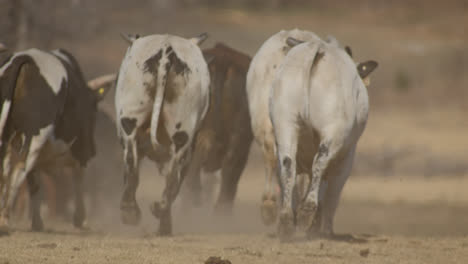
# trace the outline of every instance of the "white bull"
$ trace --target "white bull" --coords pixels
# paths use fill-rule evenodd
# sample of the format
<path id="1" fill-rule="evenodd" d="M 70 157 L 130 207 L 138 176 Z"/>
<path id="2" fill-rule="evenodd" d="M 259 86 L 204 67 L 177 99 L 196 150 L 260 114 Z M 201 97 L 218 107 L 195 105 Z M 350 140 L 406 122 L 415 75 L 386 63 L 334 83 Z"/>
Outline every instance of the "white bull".
<path id="1" fill-rule="evenodd" d="M 369 107 L 367 91 L 363 81 L 377 66 L 376 62 L 370 61 L 356 65 L 350 55 L 350 50 L 340 48 L 335 40 L 329 43 L 318 40 L 310 40 L 304 43 L 290 38 L 286 42 L 293 47 L 284 59 L 272 84 L 270 99 L 270 114 L 276 141 L 278 163 L 280 168 L 280 184 L 282 191 L 282 196 L 280 208 L 278 232 L 280 239 L 287 239 L 292 235 L 295 228 L 295 212 L 297 223 L 306 227 L 309 235 L 318 231 L 324 235 L 333 235 L 333 220 L 342 189 L 350 173 L 357 143 L 366 125 Z M 293 204 L 293 189 L 296 183 L 297 165 L 304 160 L 311 176 L 303 197 L 299 197 L 297 209 Z"/>
<path id="2" fill-rule="evenodd" d="M 306 31 L 296 29 L 288 31 L 281 31 L 268 39 L 261 47 L 252 60 L 247 75 L 247 84 L 246 84 L 249 108 L 253 133 L 256 141 L 262 149 L 265 165 L 266 184 L 262 198 L 261 212 L 263 222 L 267 225 L 274 224 L 277 215 L 276 204 L 275 187 L 274 180 L 277 174 L 277 160 L 275 152 L 275 140 L 272 126 L 269 115 L 268 101 L 273 81 L 277 73 L 278 68 L 290 49 L 290 46 L 286 44 L 286 40 L 290 37 L 306 41 L 311 40 L 319 40 L 319 37 L 313 33 Z"/>

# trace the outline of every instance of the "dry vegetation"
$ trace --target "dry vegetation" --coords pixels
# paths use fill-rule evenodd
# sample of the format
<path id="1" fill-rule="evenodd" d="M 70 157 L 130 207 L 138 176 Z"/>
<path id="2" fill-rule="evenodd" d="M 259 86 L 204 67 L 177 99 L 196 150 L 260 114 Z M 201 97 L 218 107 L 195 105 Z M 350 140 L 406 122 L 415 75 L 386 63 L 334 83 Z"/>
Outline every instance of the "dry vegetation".
<path id="1" fill-rule="evenodd" d="M 253 55 L 266 38 L 279 30 L 297 27 L 312 30 L 323 36 L 331 34 L 352 47 L 357 60 L 374 59 L 380 63 L 370 88 L 371 111 L 367 128 L 360 142 L 353 174 L 345 188 L 342 201 L 336 219 L 336 232 L 349 233 L 362 240 L 357 243 L 323 240 L 306 241 L 299 231 L 296 243 L 280 244 L 274 236 L 274 229 L 261 226 L 258 203 L 263 185 L 263 164 L 257 148 L 253 146 L 248 167 L 241 180 L 234 214 L 229 217 L 213 217 L 210 208 L 188 210 L 178 203 L 175 212 L 175 237 L 159 239 L 151 233 L 156 230 L 155 221 L 144 208 L 160 195 L 161 181 L 155 174 L 153 164 L 145 163 L 139 197 L 143 202 L 144 220 L 139 228 L 129 228 L 120 224 L 118 206 L 122 180 L 119 150 L 112 159 L 101 155 L 91 166 L 89 179 L 92 183 L 99 177 L 99 186 L 112 194 L 92 208 L 89 223 L 91 231 L 84 232 L 71 229 L 67 222 L 47 220 L 48 233 L 31 233 L 25 221 L 20 221 L 11 235 L 0 237 L 0 263 L 202 263 L 211 256 L 219 256 L 237 263 L 468 263 L 468 117 L 468 30 L 468 5 L 466 1 L 395 1 L 394 5 L 381 1 L 356 1 L 356 5 L 340 5 L 338 1 L 319 1 L 304 8 L 296 5 L 284 7 L 284 0 L 260 10 L 258 5 L 248 8 L 232 2 L 235 8 L 218 7 L 195 7 L 192 1 L 179 1 L 185 5 L 160 7 L 156 1 L 138 1 L 131 5 L 120 2 L 82 0 L 57 4 L 55 18 L 42 25 L 36 23 L 43 16 L 36 16 L 32 21 L 31 31 L 37 30 L 28 41 L 28 46 L 47 48 L 65 47 L 76 55 L 88 77 L 117 70 L 127 45 L 119 38 L 119 32 L 147 34 L 154 33 L 168 33 L 190 36 L 206 31 L 212 38 L 204 46 L 209 47 L 216 41 L 222 41 L 233 47 Z M 112 110 L 113 93 L 109 95 L 104 106 Z M 110 141 L 104 145 L 114 147 L 119 143 Z M 79 3 L 75 8 L 70 2 Z"/>

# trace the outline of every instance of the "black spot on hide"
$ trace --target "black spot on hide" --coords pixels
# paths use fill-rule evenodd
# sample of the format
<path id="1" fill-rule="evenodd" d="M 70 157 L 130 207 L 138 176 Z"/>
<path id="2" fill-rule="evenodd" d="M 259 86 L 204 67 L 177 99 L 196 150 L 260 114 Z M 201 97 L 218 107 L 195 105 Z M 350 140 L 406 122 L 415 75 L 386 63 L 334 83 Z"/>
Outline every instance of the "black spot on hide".
<path id="1" fill-rule="evenodd" d="M 283 160 L 283 166 L 287 169 L 285 170 L 290 170 L 291 168 L 291 162 L 292 164 L 291 158 L 287 157 L 286 156 Z"/>
<path id="2" fill-rule="evenodd" d="M 178 75 L 183 74 L 187 74 L 191 72 L 191 71 L 186 63 L 179 58 L 175 52 L 173 52 L 169 54 L 169 59 L 171 67 L 172 65 L 172 70 Z M 170 46 L 168 49 L 168 51 L 170 47 L 171 48 Z M 168 53 L 167 51 L 166 55 Z"/>
<path id="3" fill-rule="evenodd" d="M 123 117 L 125 118 L 121 118 L 121 125 L 126 134 L 129 135 L 132 133 L 136 126 L 136 121 L 138 121 L 134 118 Z"/>
<path id="4" fill-rule="evenodd" d="M 322 143 L 319 146 L 318 153 L 318 157 L 325 156 L 327 156 L 328 155 L 329 149 L 327 145 Z"/>
<path id="5" fill-rule="evenodd" d="M 172 137 L 172 139 L 175 145 L 176 151 L 177 152 L 187 143 L 188 139 L 188 134 L 184 131 L 178 131 L 180 132 L 176 132 Z"/>
<path id="6" fill-rule="evenodd" d="M 159 65 L 162 55 L 163 50 L 159 50 L 156 54 L 151 57 L 144 62 L 144 71 L 150 73 L 151 73 L 155 76 L 157 76 Z"/>

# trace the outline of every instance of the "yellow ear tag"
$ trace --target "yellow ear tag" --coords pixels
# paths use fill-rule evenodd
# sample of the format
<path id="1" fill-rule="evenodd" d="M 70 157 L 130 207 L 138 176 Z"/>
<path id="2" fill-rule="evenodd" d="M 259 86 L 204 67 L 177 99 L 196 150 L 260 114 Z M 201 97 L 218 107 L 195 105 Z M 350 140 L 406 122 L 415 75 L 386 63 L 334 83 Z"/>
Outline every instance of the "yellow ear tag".
<path id="1" fill-rule="evenodd" d="M 366 66 L 365 65 L 362 67 L 363 71 L 367 70 L 366 69 Z"/>
<path id="2" fill-rule="evenodd" d="M 369 77 L 365 77 L 367 78 L 364 78 L 363 83 L 364 81 L 364 85 L 367 87 L 370 86 L 371 81 Z"/>
<path id="3" fill-rule="evenodd" d="M 104 88 L 100 88 L 98 91 L 98 92 L 101 96 L 104 92 Z"/>

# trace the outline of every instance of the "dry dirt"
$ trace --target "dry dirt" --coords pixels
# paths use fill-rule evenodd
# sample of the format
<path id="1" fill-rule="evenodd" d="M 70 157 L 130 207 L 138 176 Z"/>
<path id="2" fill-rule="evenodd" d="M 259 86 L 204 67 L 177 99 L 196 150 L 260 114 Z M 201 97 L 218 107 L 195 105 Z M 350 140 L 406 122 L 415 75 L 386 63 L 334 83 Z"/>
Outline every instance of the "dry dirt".
<path id="1" fill-rule="evenodd" d="M 364 10 L 353 13 L 340 12 L 300 11 L 277 13 L 268 12 L 259 14 L 234 10 L 209 10 L 183 11 L 177 16 L 166 15 L 162 22 L 141 9 L 116 11 L 110 16 L 103 14 L 102 27 L 95 37 L 75 40 L 57 39 L 55 45 L 68 47 L 84 65 L 83 71 L 89 76 L 117 69 L 126 45 L 118 38 L 118 31 L 143 33 L 168 32 L 189 36 L 202 31 L 210 31 L 212 38 L 207 46 L 219 39 L 252 55 L 265 38 L 283 28 L 301 27 L 315 31 L 324 36 L 330 32 L 354 47 L 358 58 L 376 58 L 381 64 L 375 75 L 376 82 L 370 88 L 371 111 L 368 126 L 361 140 L 353 174 L 345 187 L 342 200 L 335 219 L 335 231 L 340 234 L 349 234 L 355 237 L 355 241 L 305 240 L 303 233 L 298 232 L 294 243 L 281 244 L 275 236 L 275 228 L 262 226 L 259 213 L 260 192 L 263 188 L 263 164 L 257 148 L 253 146 L 247 169 L 241 179 L 234 212 L 232 216 L 214 216 L 209 204 L 203 208 L 187 208 L 178 200 L 174 210 L 174 237 L 164 238 L 154 236 L 158 223 L 149 215 L 148 204 L 160 196 L 162 180 L 153 172 L 155 167 L 148 162 L 144 164 L 138 197 L 143 213 L 143 223 L 136 228 L 120 225 L 118 206 L 119 196 L 100 203 L 89 218 L 89 231 L 74 230 L 68 221 L 45 219 L 46 232 L 40 233 L 30 232 L 27 220 L 18 221 L 9 235 L 0 236 L 0 263 L 204 263 L 210 256 L 218 256 L 236 263 L 468 263 L 468 120 L 466 116 L 468 101 L 466 89 L 452 90 L 444 83 L 453 76 L 448 70 L 437 75 L 442 68 L 462 57 L 461 70 L 466 72 L 466 40 L 467 10 L 459 10 L 450 15 L 412 17 L 401 10 L 390 15 L 384 10 L 374 13 Z M 394 79 L 401 71 L 413 78 L 410 87 L 399 88 Z M 466 85 L 468 81 L 466 74 L 460 74 L 451 84 Z M 122 176 L 120 172 L 109 185 L 121 187 Z M 379 157 L 391 157 L 383 162 Z"/>
<path id="2" fill-rule="evenodd" d="M 208 205 L 204 208 L 187 208 L 178 200 L 175 206 L 175 236 L 167 238 L 154 236 L 158 223 L 149 215 L 148 204 L 159 196 L 162 180 L 152 174 L 154 167 L 149 162 L 144 164 L 142 181 L 138 196 L 143 212 L 143 223 L 138 227 L 127 227 L 120 224 L 117 199 L 107 202 L 105 207 L 98 209 L 98 213 L 89 218 L 89 231 L 74 230 L 69 222 L 46 219 L 47 232 L 37 233 L 29 231 L 28 222 L 23 220 L 15 225 L 15 229 L 7 236 L 0 237 L 0 263 L 202 263 L 213 255 L 237 263 L 466 263 L 468 259 L 468 182 L 468 175 L 461 177 L 438 177 L 427 179 L 420 175 L 401 175 L 388 177 L 368 175 L 353 175 L 345 187 L 342 200 L 336 218 L 335 228 L 337 233 L 351 235 L 356 239 L 352 241 L 336 241 L 321 239 L 307 240 L 299 230 L 293 243 L 281 244 L 275 236 L 275 227 L 264 227 L 260 221 L 258 206 L 263 182 L 263 170 L 258 151 L 253 147 L 248 167 L 241 180 L 235 210 L 232 216 L 215 216 Z M 368 130 L 361 141 L 363 150 L 381 145 L 393 132 L 381 128 L 385 123 L 383 116 L 393 119 L 401 112 L 378 112 L 370 119 Z M 410 131 L 416 128 L 415 123 L 403 120 L 399 124 L 399 129 Z M 459 127 L 460 134 L 451 132 L 453 141 L 458 136 L 462 139 L 468 127 L 466 123 Z M 448 142 L 434 143 L 434 149 L 442 149 Z M 436 133 L 443 135 L 452 129 L 447 122 L 446 128 Z M 431 113 L 420 114 L 422 119 L 430 119 Z M 463 141 L 461 147 L 466 147 L 467 141 Z M 453 144 L 455 151 L 460 144 Z M 401 144 L 405 140 L 395 140 Z"/>

